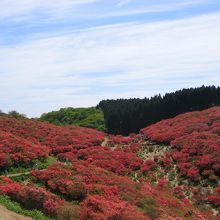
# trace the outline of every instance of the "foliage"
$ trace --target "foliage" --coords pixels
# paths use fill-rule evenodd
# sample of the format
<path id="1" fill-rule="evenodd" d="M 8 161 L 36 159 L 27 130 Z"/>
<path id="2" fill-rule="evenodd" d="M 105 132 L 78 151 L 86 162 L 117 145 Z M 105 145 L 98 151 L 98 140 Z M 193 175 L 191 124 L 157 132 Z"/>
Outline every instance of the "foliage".
<path id="1" fill-rule="evenodd" d="M 142 129 L 142 133 L 152 140 L 159 142 L 171 142 L 172 148 L 171 154 L 173 159 L 177 164 L 180 171 L 182 175 L 186 175 L 192 180 L 198 180 L 200 177 L 200 175 L 206 176 L 214 174 L 220 177 L 219 168 L 220 142 L 220 137 L 216 131 L 216 125 L 220 120 L 220 107 L 214 107 L 207 110 L 200 112 L 195 112 L 183 114 L 176 117 L 172 119 L 165 120 L 144 129 Z M 207 170 L 209 170 L 208 174 Z M 210 172 L 211 170 L 214 172 Z"/>
<path id="2" fill-rule="evenodd" d="M 18 112 L 14 110 L 10 111 L 9 110 L 8 115 L 9 117 L 13 117 L 18 119 L 19 117 L 21 119 L 26 118 L 26 115 Z"/>
<path id="3" fill-rule="evenodd" d="M 213 107 L 206 110 L 200 111 L 196 111 L 182 114 L 171 119 L 164 120 L 141 130 L 142 134 L 152 141 L 166 143 L 170 143 L 171 147 L 168 153 L 165 154 L 163 160 L 169 160 L 169 164 L 176 165 L 177 171 L 178 171 L 177 180 L 187 183 L 188 187 L 181 192 L 188 191 L 192 201 L 197 204 L 204 204 L 206 203 L 211 205 L 215 208 L 218 208 L 220 203 L 220 198 L 218 193 L 212 190 L 219 185 L 220 181 L 220 132 L 219 128 L 220 122 L 220 107 Z M 179 195 L 182 197 L 181 193 L 176 193 Z"/>
<path id="4" fill-rule="evenodd" d="M 44 158 L 48 157 L 49 149 L 39 144 L 34 144 L 21 137 L 18 137 L 8 132 L 6 132 L 0 131 L 0 157 L 1 159 L 0 168 L 9 167 L 13 165 L 16 166 L 22 165 L 26 165 L 30 164 L 33 160 L 40 158 Z"/>
<path id="5" fill-rule="evenodd" d="M 0 131 L 7 133 L 10 136 L 14 135 L 20 140 L 21 137 L 30 143 L 49 147 L 50 148 L 54 148 L 60 146 L 71 146 L 75 148 L 85 148 L 89 146 L 100 145 L 104 139 L 104 133 L 100 131 L 94 130 L 96 129 L 87 128 L 72 126 L 58 126 L 45 122 L 40 122 L 36 120 L 21 119 L 17 119 L 9 117 L 0 117 Z"/>
<path id="6" fill-rule="evenodd" d="M 40 211 L 38 210 L 32 209 L 34 210 L 28 210 L 24 208 L 18 203 L 14 201 L 11 200 L 8 196 L 4 196 L 0 195 L 0 204 L 4 205 L 6 208 L 16 213 L 26 216 L 30 217 L 36 220 L 54 220 L 54 218 L 50 217 L 47 216 Z"/>
<path id="7" fill-rule="evenodd" d="M 58 162 L 57 158 L 50 156 L 48 158 L 44 158 L 40 160 L 38 159 L 33 161 L 33 163 L 36 167 L 38 169 L 45 169 L 51 165 Z"/>
<path id="8" fill-rule="evenodd" d="M 218 162 L 212 159 L 218 158 L 218 151 L 214 149 L 218 146 L 218 114 L 218 108 L 215 112 L 211 113 L 207 126 L 197 126 L 192 138 L 187 137 L 187 143 L 178 136 L 174 141 L 171 148 L 158 145 L 152 147 L 145 139 L 144 133 L 139 135 L 131 134 L 127 137 L 110 135 L 106 138 L 104 133 L 93 129 L 73 126 L 58 126 L 45 122 L 40 122 L 36 120 L 21 119 L 5 116 L 0 116 L 0 161 L 3 168 L 7 166 L 11 167 L 9 171 L 18 172 L 33 169 L 29 176 L 25 175 L 10 178 L 0 178 L 0 194 L 9 196 L 14 201 L 29 209 L 37 209 L 49 215 L 59 219 L 106 220 L 124 220 L 175 219 L 179 218 L 196 220 L 211 219 L 209 214 L 203 214 L 187 200 L 185 194 L 180 192 L 188 192 L 188 187 L 170 191 L 166 176 L 175 163 L 178 172 L 174 172 L 174 180 L 177 174 L 180 179 L 188 179 L 194 191 L 192 201 L 205 202 L 217 208 L 219 192 L 216 180 L 218 176 Z M 203 179 L 204 175 L 215 185 L 214 193 L 205 193 L 193 186 Z M 155 186 L 149 183 L 147 178 L 155 178 Z M 215 157 L 210 153 L 215 150 L 217 156 Z M 190 146 L 195 144 L 196 153 Z M 38 169 L 34 169 L 33 164 L 37 164 Z M 195 127 L 191 127 L 185 130 L 190 131 Z M 200 133 L 201 127 L 206 130 Z M 198 143 L 203 147 L 196 148 Z M 206 128 L 211 126 L 211 132 Z M 160 173 L 163 167 L 165 173 Z M 101 144 L 105 138 L 105 144 Z M 191 135 L 189 131 L 187 135 Z"/>
<path id="9" fill-rule="evenodd" d="M 129 99 L 107 100 L 101 101 L 97 107 L 101 108 L 104 114 L 106 130 L 110 133 L 127 135 L 133 132 L 137 133 L 141 129 L 149 125 L 157 122 L 163 119 L 170 118 L 182 113 L 195 110 L 202 110 L 212 106 L 220 104 L 220 87 L 215 87 L 213 86 L 209 87 L 201 86 L 203 87 L 192 89 L 194 88 L 180 90 L 173 93 L 168 93 L 163 96 L 157 95 L 151 98 L 137 99 Z"/>
<path id="10" fill-rule="evenodd" d="M 134 154 L 121 151 L 122 150 L 112 150 L 107 147 L 89 147 L 91 148 L 79 150 L 77 153 L 77 158 L 85 160 L 92 164 L 103 168 L 110 171 L 123 175 L 131 173 L 132 171 L 140 169 L 141 164 L 142 165 L 143 161 Z"/>
<path id="11" fill-rule="evenodd" d="M 93 107 L 87 108 L 74 108 L 68 107 L 70 108 L 62 108 L 58 111 L 54 111 L 47 113 L 42 114 L 40 118 L 40 120 L 47 121 L 54 124 L 59 125 L 73 125 L 91 128 L 94 128 L 103 131 L 105 130 L 104 119 L 104 117 L 102 111 Z"/>
<path id="12" fill-rule="evenodd" d="M 8 196 L 13 200 L 17 202 L 21 203 L 24 208 L 32 210 L 33 209 L 41 210 L 48 215 L 55 216 L 56 214 L 57 208 L 61 206 L 63 202 L 59 197 L 53 194 L 48 192 L 44 189 L 39 187 L 37 187 L 30 185 L 24 185 L 20 183 L 13 182 L 12 180 L 5 178 L 2 181 L 0 188 L 0 192 L 4 195 Z"/>
<path id="13" fill-rule="evenodd" d="M 57 219 L 60 220 L 80 220 L 80 210 L 79 206 L 75 205 L 63 204 L 65 205 L 63 205 L 58 209 L 57 214 Z"/>

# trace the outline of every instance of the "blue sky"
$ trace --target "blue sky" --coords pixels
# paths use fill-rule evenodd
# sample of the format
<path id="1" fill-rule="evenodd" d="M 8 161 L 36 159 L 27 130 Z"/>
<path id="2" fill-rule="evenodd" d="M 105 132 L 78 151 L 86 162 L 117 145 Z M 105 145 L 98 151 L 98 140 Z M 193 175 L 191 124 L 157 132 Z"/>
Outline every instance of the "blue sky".
<path id="1" fill-rule="evenodd" d="M 68 106 L 79 107 L 95 106 L 101 99 L 140 97 L 151 96 L 158 93 L 162 94 L 179 89 L 204 85 L 220 85 L 220 0 L 214 0 L 128 0 L 27 0 L 0 0 L 0 11 L 0 109 L 4 111 L 16 110 L 32 117 L 38 116 L 42 113 Z"/>

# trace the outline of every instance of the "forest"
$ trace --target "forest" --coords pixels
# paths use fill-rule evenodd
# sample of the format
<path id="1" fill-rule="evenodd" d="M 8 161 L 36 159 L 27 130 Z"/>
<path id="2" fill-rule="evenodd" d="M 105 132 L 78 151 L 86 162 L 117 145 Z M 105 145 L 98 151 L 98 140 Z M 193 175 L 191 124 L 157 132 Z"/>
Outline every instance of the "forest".
<path id="1" fill-rule="evenodd" d="M 106 100 L 101 101 L 96 108 L 100 108 L 104 114 L 105 125 L 108 133 L 114 134 L 118 134 L 127 135 L 131 133 L 138 133 L 140 129 L 164 119 L 171 118 L 179 114 L 184 113 L 190 111 L 199 110 L 203 110 L 210 107 L 215 106 L 220 104 L 220 87 L 210 86 L 204 86 L 197 88 L 184 89 L 174 92 L 165 94 L 164 96 L 156 95 L 150 98 L 139 99 L 139 98 L 128 99 Z"/>

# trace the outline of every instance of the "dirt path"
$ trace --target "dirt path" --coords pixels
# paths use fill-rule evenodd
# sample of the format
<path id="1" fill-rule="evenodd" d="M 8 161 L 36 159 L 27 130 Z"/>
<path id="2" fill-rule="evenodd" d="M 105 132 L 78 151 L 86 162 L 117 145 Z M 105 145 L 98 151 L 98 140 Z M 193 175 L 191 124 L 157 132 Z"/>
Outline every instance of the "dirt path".
<path id="1" fill-rule="evenodd" d="M 23 216 L 15 213 L 11 211 L 10 211 L 3 206 L 0 205 L 0 220 L 32 220 L 32 218 Z"/>
<path id="2" fill-rule="evenodd" d="M 8 174 L 6 177 L 14 177 L 24 175 L 26 175 L 30 174 L 30 170 L 29 172 L 18 173 L 14 174 Z M 0 177 L 5 177 L 5 176 L 6 175 L 1 175 Z M 1 219 L 0 218 L 0 220 L 1 220 Z"/>

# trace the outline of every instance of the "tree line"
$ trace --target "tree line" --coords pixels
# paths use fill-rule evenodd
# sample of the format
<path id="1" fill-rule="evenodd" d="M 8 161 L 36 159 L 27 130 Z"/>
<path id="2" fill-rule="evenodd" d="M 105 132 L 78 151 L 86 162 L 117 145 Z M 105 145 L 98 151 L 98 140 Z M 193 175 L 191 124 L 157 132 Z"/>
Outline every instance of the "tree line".
<path id="1" fill-rule="evenodd" d="M 197 88 L 184 89 L 174 92 L 165 94 L 164 96 L 156 95 L 150 98 L 139 99 L 139 98 L 126 99 L 108 100 L 104 100 L 99 103 L 97 107 L 103 111 L 104 115 L 105 125 L 108 132 L 114 134 L 120 134 L 127 135 L 130 133 L 136 133 L 140 131 L 140 129 L 149 125 L 157 122 L 163 119 L 171 118 L 181 113 L 197 110 L 202 110 L 216 105 L 220 105 L 220 87 L 210 86 L 204 86 Z"/>

